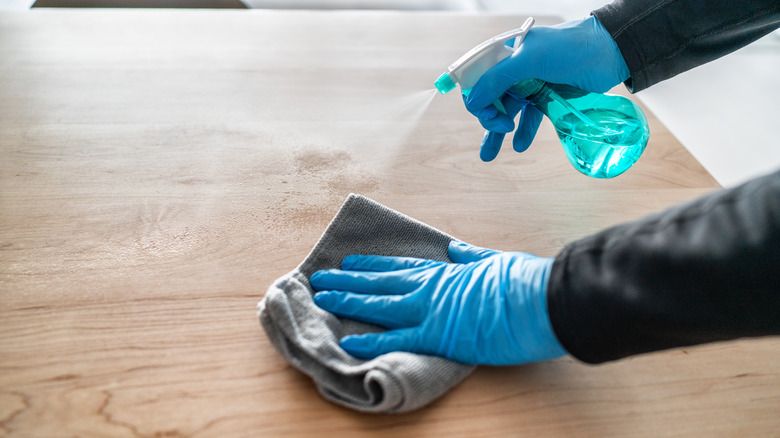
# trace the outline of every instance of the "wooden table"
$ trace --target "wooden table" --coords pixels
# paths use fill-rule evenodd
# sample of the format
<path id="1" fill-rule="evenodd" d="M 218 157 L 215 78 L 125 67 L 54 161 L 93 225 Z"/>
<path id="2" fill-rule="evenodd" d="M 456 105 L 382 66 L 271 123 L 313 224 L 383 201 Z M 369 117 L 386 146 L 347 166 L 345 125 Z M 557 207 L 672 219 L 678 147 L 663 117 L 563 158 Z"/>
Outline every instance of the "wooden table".
<path id="1" fill-rule="evenodd" d="M 457 93 L 432 98 L 432 81 L 461 53 L 487 37 L 519 25 L 524 17 L 437 13 L 347 12 L 41 10 L 0 16 L 0 436 L 469 436 L 492 435 L 557 436 L 778 436 L 780 429 L 780 342 L 776 339 L 741 341 L 652 354 L 594 367 L 566 358 L 538 365 L 481 369 L 429 408 L 406 415 L 364 415 L 329 404 L 318 396 L 311 381 L 288 365 L 272 348 L 256 320 L 255 307 L 272 281 L 292 269 L 304 258 L 349 192 L 357 192 L 475 244 L 552 256 L 571 240 L 717 189 L 717 183 L 650 113 L 652 140 L 645 155 L 630 172 L 612 181 L 585 178 L 570 167 L 549 123 L 545 122 L 532 148 L 521 155 L 505 149 L 494 163 L 481 163 L 476 154 L 482 130 L 464 109 Z"/>

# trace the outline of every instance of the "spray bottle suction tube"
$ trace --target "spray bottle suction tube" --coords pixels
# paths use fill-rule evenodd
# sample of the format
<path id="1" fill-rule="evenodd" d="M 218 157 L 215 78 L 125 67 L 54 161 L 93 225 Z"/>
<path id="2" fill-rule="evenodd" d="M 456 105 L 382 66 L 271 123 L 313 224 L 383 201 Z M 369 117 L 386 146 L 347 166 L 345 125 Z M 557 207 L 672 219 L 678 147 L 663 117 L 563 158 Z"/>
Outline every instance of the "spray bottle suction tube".
<path id="1" fill-rule="evenodd" d="M 527 99 L 551 120 L 571 164 L 583 174 L 598 178 L 612 178 L 624 172 L 636 162 L 644 150 L 649 138 L 649 128 L 642 110 L 629 99 L 621 96 L 586 92 L 571 86 L 547 83 L 537 79 L 526 79 L 514 85 L 510 91 Z M 513 53 L 520 46 L 525 35 L 534 23 L 533 18 L 529 18 L 521 28 L 494 37 L 477 46 L 451 65 L 435 82 L 436 88 L 443 94 L 453 90 L 456 84 L 460 85 L 463 93 L 467 94 L 480 77 L 491 67 Z M 499 101 L 493 103 L 499 111 L 507 113 Z M 506 44 L 511 38 L 515 38 L 511 46 Z"/>

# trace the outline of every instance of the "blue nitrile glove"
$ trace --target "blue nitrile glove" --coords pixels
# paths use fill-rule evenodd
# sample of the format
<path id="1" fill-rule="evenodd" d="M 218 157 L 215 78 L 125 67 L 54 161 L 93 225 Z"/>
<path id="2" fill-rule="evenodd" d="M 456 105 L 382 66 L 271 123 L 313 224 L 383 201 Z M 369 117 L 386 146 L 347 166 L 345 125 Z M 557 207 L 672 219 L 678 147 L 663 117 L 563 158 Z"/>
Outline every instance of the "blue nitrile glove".
<path id="1" fill-rule="evenodd" d="M 343 317 L 387 327 L 387 332 L 346 336 L 341 341 L 342 348 L 355 357 L 369 359 L 394 350 L 440 356 L 470 364 L 509 365 L 553 359 L 566 353 L 554 334 L 547 311 L 546 291 L 552 260 L 518 252 L 499 252 L 471 246 L 460 242 L 450 242 L 449 255 L 453 263 L 401 257 L 351 255 L 343 259 L 342 270 L 328 270 L 315 272 L 310 279 L 312 287 L 320 292 L 314 295 L 314 302 L 322 308 Z"/>
<path id="2" fill-rule="evenodd" d="M 505 135 L 515 130 L 514 119 L 518 112 L 522 112 L 513 140 L 513 147 L 518 152 L 525 151 L 533 140 L 542 119 L 542 113 L 521 96 L 509 89 L 521 80 L 533 78 L 553 83 L 570 85 L 591 92 L 603 93 L 628 79 L 630 73 L 616 43 L 594 16 L 585 19 L 573 21 L 550 27 L 537 27 L 530 29 L 519 49 L 509 57 L 503 60 L 487 71 L 464 98 L 466 108 L 477 117 L 487 131 L 482 141 L 480 156 L 483 161 L 491 161 L 497 156 Z M 492 104 L 497 98 L 501 100 L 508 114 L 500 114 Z"/>

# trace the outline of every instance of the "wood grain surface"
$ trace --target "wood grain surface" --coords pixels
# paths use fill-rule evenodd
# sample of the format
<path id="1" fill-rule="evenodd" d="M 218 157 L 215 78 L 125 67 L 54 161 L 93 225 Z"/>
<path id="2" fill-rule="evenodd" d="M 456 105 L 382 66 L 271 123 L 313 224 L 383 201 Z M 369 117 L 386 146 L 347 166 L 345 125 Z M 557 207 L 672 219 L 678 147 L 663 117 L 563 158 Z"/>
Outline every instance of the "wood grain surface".
<path id="1" fill-rule="evenodd" d="M 568 242 L 611 225 L 636 218 L 717 189 L 715 181 L 652 115 L 649 149 L 629 173 L 609 181 L 584 178 L 568 164 L 549 121 L 544 123 L 532 148 L 520 155 L 507 148 L 491 163 L 480 162 L 476 153 L 483 132 L 454 93 L 433 98 L 432 82 L 457 57 L 483 39 L 519 25 L 525 17 L 435 13 L 365 12 L 39 10 L 0 16 L 0 436 L 39 437 L 268 436 L 780 436 L 780 343 L 777 339 L 747 340 L 651 354 L 591 367 L 568 357 L 542 364 L 501 368 L 481 367 L 462 384 L 426 409 L 406 415 L 365 415 L 334 406 L 320 398 L 310 380 L 292 368 L 273 349 L 256 321 L 255 306 L 273 280 L 294 268 L 305 257 L 349 192 L 360 193 L 476 245 L 552 256 Z"/>

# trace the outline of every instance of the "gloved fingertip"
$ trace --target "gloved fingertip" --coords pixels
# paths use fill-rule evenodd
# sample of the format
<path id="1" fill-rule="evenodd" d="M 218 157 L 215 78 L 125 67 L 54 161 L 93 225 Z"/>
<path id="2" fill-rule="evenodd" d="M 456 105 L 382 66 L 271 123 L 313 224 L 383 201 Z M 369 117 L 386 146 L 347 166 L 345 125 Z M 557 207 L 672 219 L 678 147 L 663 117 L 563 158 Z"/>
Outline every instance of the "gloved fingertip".
<path id="1" fill-rule="evenodd" d="M 352 254 L 353 255 L 348 255 L 342 260 L 341 267 L 342 270 L 348 270 L 352 267 L 359 261 L 360 255 Z"/>
<path id="2" fill-rule="evenodd" d="M 484 162 L 489 162 L 495 159 L 499 152 L 505 136 L 503 133 L 497 133 L 489 131 L 485 131 L 480 148 L 480 159 Z"/>
<path id="3" fill-rule="evenodd" d="M 448 250 L 448 254 L 451 260 L 455 263 L 469 263 L 481 260 L 499 253 L 501 252 L 498 251 L 471 245 L 461 242 L 451 241 Z"/>
<path id="4" fill-rule="evenodd" d="M 455 240 L 453 240 L 449 242 L 448 247 L 450 250 L 455 249 L 466 249 L 472 246 L 464 242 Z"/>
<path id="5" fill-rule="evenodd" d="M 317 271 L 312 274 L 309 278 L 309 281 L 312 287 L 316 290 L 318 285 L 326 271 Z"/>
<path id="6" fill-rule="evenodd" d="M 520 153 L 524 152 L 529 148 L 531 143 L 532 143 L 535 136 L 533 135 L 529 135 L 523 131 L 522 133 L 518 131 L 517 135 L 513 139 L 513 148 L 516 152 Z"/>
<path id="7" fill-rule="evenodd" d="M 459 259 L 461 258 L 462 254 L 467 253 L 472 246 L 464 242 L 458 241 L 450 241 L 448 247 L 448 255 L 451 261 L 455 263 L 459 263 Z"/>
<path id="8" fill-rule="evenodd" d="M 333 301 L 333 294 L 326 291 L 321 291 L 314 294 L 313 299 L 315 305 L 326 310 L 328 310 Z"/>
<path id="9" fill-rule="evenodd" d="M 482 162 L 490 162 L 494 160 L 497 156 L 499 151 L 498 148 L 489 148 L 491 147 L 485 148 L 484 147 L 480 150 L 480 154 L 479 156 Z"/>
<path id="10" fill-rule="evenodd" d="M 448 247 L 448 255 L 451 260 L 455 263 L 459 263 L 461 258 L 463 254 L 467 253 L 472 246 L 465 243 L 466 242 L 456 241 L 450 241 Z"/>

